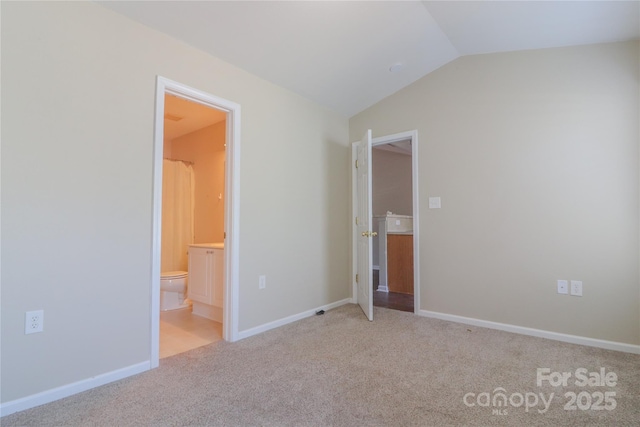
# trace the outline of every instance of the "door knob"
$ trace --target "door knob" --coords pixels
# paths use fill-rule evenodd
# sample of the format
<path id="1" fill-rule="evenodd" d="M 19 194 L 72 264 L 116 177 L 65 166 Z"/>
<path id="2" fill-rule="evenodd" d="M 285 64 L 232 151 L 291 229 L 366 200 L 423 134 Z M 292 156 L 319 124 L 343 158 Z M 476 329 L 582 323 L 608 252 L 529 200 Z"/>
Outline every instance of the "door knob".
<path id="1" fill-rule="evenodd" d="M 377 234 L 379 233 L 375 232 L 364 231 L 363 233 L 362 231 L 362 236 L 365 237 L 372 237 L 377 236 Z"/>

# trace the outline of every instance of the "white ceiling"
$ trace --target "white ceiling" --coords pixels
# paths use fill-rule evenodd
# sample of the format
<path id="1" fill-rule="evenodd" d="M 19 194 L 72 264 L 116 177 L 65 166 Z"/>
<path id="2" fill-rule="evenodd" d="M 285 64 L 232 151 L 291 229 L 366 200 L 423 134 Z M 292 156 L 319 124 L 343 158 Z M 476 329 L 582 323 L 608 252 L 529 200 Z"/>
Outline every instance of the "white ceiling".
<path id="1" fill-rule="evenodd" d="M 313 100 L 346 116 L 352 116 L 445 64 L 463 55 L 629 40 L 640 38 L 640 0 L 616 1 L 574 1 L 222 1 L 123 1 L 99 2 L 104 6 L 185 42 L 263 78 Z M 388 68 L 397 63 L 404 64 L 399 72 L 391 73 Z"/>

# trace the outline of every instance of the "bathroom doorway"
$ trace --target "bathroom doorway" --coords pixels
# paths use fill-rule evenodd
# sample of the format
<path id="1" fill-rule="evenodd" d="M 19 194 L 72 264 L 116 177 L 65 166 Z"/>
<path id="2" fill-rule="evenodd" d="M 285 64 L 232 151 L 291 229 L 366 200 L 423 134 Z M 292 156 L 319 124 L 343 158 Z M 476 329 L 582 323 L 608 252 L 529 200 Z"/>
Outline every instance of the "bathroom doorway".
<path id="1" fill-rule="evenodd" d="M 167 79 L 157 77 L 154 151 L 153 234 L 151 300 L 151 334 L 150 359 L 152 368 L 158 366 L 160 357 L 179 353 L 220 339 L 236 341 L 238 333 L 237 309 L 238 305 L 239 159 L 240 106 L 234 103 Z M 162 235 L 166 233 L 163 217 L 163 165 L 177 164 L 181 170 L 190 170 L 193 177 L 191 235 L 186 243 L 179 243 L 177 252 L 183 257 L 181 263 L 169 265 L 164 256 Z M 185 263 L 186 253 L 207 245 L 206 254 L 222 248 L 224 252 L 215 255 L 217 269 L 223 273 L 216 277 L 216 283 L 221 285 L 209 307 L 198 300 L 198 311 L 195 315 L 187 299 L 182 305 L 168 304 L 165 297 L 171 293 L 160 290 L 161 277 L 170 277 L 165 268 L 178 269 L 173 274 L 190 269 Z M 167 280 L 162 280 L 163 289 L 169 289 Z"/>
<path id="2" fill-rule="evenodd" d="M 198 250 L 197 244 L 224 244 L 224 190 L 226 138 L 226 113 L 222 111 L 170 94 L 165 94 L 164 103 L 162 202 L 160 326 L 160 358 L 172 356 L 222 339 L 222 308 L 220 302 L 209 307 L 190 300 L 191 292 L 187 292 L 192 274 L 187 274 L 184 279 L 167 279 L 192 271 L 190 249 Z M 184 292 L 169 292 L 167 288 L 174 290 L 180 288 Z"/>

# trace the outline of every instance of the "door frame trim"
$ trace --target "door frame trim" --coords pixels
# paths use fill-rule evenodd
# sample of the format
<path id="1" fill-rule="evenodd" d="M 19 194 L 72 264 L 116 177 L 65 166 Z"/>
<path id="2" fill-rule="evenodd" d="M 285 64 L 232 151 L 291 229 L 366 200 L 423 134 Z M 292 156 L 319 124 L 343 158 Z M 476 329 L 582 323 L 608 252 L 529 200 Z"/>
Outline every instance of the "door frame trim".
<path id="1" fill-rule="evenodd" d="M 418 130 L 412 130 L 375 138 L 372 139 L 372 148 L 381 145 L 410 140 L 412 148 L 412 185 L 413 243 L 414 252 L 413 256 L 414 276 L 413 274 L 414 304 L 414 314 L 420 314 L 420 267 L 419 240 L 420 236 L 419 229 L 419 201 L 418 140 Z M 352 302 L 357 304 L 357 284 L 355 280 L 355 275 L 357 271 L 357 242 L 356 227 L 354 221 L 354 214 L 357 210 L 356 189 L 354 184 L 355 176 L 355 170 L 354 163 L 357 155 L 355 146 L 352 143 L 352 213 L 351 217 L 352 233 Z"/>
<path id="2" fill-rule="evenodd" d="M 162 181 L 162 165 L 164 146 L 164 99 L 166 93 L 219 110 L 226 112 L 225 197 L 225 264 L 223 318 L 223 339 L 232 342 L 238 340 L 239 310 L 239 250 L 240 186 L 240 126 L 241 108 L 238 104 L 157 75 L 154 126 L 153 183 L 153 195 L 152 246 L 151 250 L 152 264 L 150 291 L 151 320 L 150 361 L 151 369 L 159 366 L 160 275 L 161 243 Z"/>

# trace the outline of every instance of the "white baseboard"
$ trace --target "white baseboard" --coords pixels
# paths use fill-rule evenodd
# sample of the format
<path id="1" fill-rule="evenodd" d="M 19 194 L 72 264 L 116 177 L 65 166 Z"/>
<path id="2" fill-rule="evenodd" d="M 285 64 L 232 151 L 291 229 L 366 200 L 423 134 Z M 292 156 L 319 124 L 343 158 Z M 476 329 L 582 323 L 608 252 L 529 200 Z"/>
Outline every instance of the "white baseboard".
<path id="1" fill-rule="evenodd" d="M 212 320 L 219 323 L 223 323 L 223 309 L 219 307 L 201 303 L 194 301 L 192 308 L 192 314 Z"/>
<path id="2" fill-rule="evenodd" d="M 417 314 L 421 316 L 471 325 L 481 327 L 548 339 L 599 348 L 636 354 L 640 354 L 640 345 L 636 345 L 597 339 L 560 333 L 519 326 L 477 319 L 424 310 L 420 310 Z"/>
<path id="3" fill-rule="evenodd" d="M 336 308 L 346 304 L 349 304 L 353 302 L 353 298 L 349 298 L 325 305 L 293 315 L 274 321 L 239 332 L 238 339 L 242 339 L 288 324 L 302 319 L 308 317 L 314 316 L 318 310 L 328 310 Z"/>
<path id="4" fill-rule="evenodd" d="M 150 369 L 150 362 L 146 361 L 141 363 L 82 380 L 15 400 L 0 404 L 0 417 L 4 416 L 45 404 L 112 382 L 146 371 Z"/>

